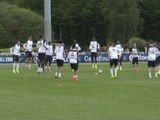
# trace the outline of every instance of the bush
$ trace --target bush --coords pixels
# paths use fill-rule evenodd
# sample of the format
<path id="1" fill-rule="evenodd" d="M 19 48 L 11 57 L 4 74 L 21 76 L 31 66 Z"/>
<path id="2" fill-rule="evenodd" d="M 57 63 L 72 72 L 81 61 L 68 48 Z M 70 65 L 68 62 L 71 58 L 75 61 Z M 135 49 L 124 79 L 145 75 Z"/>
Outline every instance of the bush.
<path id="1" fill-rule="evenodd" d="M 137 45 L 137 47 L 141 50 L 139 51 L 144 51 L 144 47 L 145 47 L 147 42 L 143 39 L 139 38 L 130 38 L 126 45 L 127 47 L 128 45 L 128 47 L 133 45 L 135 42 Z"/>
<path id="2" fill-rule="evenodd" d="M 30 10 L 22 8 L 20 8 L 15 5 L 11 5 L 5 2 L 0 2 L 0 18 L 1 16 L 0 23 L 0 33 L 1 31 L 0 38 L 0 46 L 1 48 L 10 47 L 14 45 L 17 40 L 19 40 L 23 43 L 24 43 L 29 35 L 32 35 L 33 39 L 37 41 L 39 35 L 43 33 L 43 17 L 35 13 Z"/>

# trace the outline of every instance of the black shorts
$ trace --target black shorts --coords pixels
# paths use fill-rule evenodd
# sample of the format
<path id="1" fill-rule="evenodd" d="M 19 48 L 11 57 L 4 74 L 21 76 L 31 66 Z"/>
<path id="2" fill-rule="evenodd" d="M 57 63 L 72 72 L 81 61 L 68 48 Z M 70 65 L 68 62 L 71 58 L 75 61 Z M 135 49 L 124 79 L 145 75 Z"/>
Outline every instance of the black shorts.
<path id="1" fill-rule="evenodd" d="M 32 52 L 31 51 L 27 51 L 26 50 L 25 55 L 28 59 L 30 57 L 31 59 L 32 55 Z"/>
<path id="2" fill-rule="evenodd" d="M 75 64 L 71 63 L 70 62 L 71 69 L 75 70 L 74 71 L 78 70 L 78 63 L 73 63 Z"/>
<path id="3" fill-rule="evenodd" d="M 52 62 L 52 58 L 54 58 L 50 55 L 46 55 L 45 60 L 46 63 L 49 61 L 50 64 Z"/>
<path id="4" fill-rule="evenodd" d="M 118 55 L 118 61 L 122 61 L 122 55 Z"/>
<path id="5" fill-rule="evenodd" d="M 138 57 L 133 57 L 132 62 L 133 65 L 136 64 L 138 65 Z"/>
<path id="6" fill-rule="evenodd" d="M 158 66 L 160 63 L 160 56 L 156 57 L 156 65 Z"/>
<path id="7" fill-rule="evenodd" d="M 57 59 L 57 61 L 56 59 L 57 65 L 58 67 L 62 67 L 64 65 L 64 61 L 62 60 Z"/>
<path id="8" fill-rule="evenodd" d="M 91 58 L 95 57 L 96 59 L 97 57 L 97 53 L 95 52 L 91 52 Z"/>
<path id="9" fill-rule="evenodd" d="M 110 67 L 115 66 L 115 68 L 118 64 L 118 59 L 110 59 Z"/>
<path id="10" fill-rule="evenodd" d="M 13 55 L 13 62 L 19 62 L 19 56 L 17 55 Z"/>
<path id="11" fill-rule="evenodd" d="M 154 67 L 152 68 L 156 67 L 156 61 L 148 61 L 148 67 Z"/>
<path id="12" fill-rule="evenodd" d="M 38 57 L 39 61 L 41 61 L 45 60 L 45 53 L 38 53 Z"/>

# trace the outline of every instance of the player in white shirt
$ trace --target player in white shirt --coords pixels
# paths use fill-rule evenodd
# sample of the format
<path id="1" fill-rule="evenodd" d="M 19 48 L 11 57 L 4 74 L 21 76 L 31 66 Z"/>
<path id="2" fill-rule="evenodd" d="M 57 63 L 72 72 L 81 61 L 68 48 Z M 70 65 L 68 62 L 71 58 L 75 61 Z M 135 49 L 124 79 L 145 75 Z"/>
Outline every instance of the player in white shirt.
<path id="1" fill-rule="evenodd" d="M 156 43 L 156 46 L 159 51 L 159 52 L 156 56 L 156 67 L 159 75 L 160 73 L 160 44 Z"/>
<path id="2" fill-rule="evenodd" d="M 97 55 L 98 57 L 97 53 L 99 48 L 100 50 L 100 45 L 96 40 L 96 38 L 92 38 L 94 39 L 90 42 L 89 49 L 91 53 L 92 69 L 93 68 L 97 69 Z"/>
<path id="3" fill-rule="evenodd" d="M 45 62 L 46 48 L 47 50 L 46 45 L 46 40 L 42 34 L 40 37 L 40 39 L 37 43 L 38 51 L 38 68 L 37 72 L 40 73 L 44 73 L 44 66 Z"/>
<path id="4" fill-rule="evenodd" d="M 59 78 L 60 79 L 62 75 L 63 68 L 64 62 L 65 57 L 63 56 L 65 56 L 64 45 L 62 40 L 59 40 L 58 44 L 59 43 L 56 47 L 54 52 L 56 55 L 57 69 L 57 71 L 55 73 L 55 78 Z"/>
<path id="5" fill-rule="evenodd" d="M 71 47 L 73 48 L 69 51 L 68 58 L 69 62 L 72 70 L 74 70 L 74 74 L 72 79 L 74 80 L 78 80 L 78 52 L 76 48 L 76 44 L 74 43 Z"/>
<path id="6" fill-rule="evenodd" d="M 137 47 L 136 43 L 134 43 L 132 48 L 131 51 L 132 57 L 133 71 L 139 71 L 139 60 L 138 59 L 139 57 L 138 52 L 139 54 L 139 49 Z"/>
<path id="7" fill-rule="evenodd" d="M 75 47 L 78 52 L 81 51 L 81 48 L 75 39 L 73 42 L 74 45 L 75 43 Z M 70 49 L 71 50 L 72 49 L 72 45 Z"/>
<path id="8" fill-rule="evenodd" d="M 46 46 L 47 50 L 46 51 L 45 63 L 46 67 L 45 69 L 47 70 L 47 68 L 50 73 L 51 71 L 51 66 L 53 55 L 53 47 L 50 41 L 49 41 Z"/>
<path id="9" fill-rule="evenodd" d="M 118 51 L 118 68 L 121 72 L 122 70 L 122 55 L 124 51 L 123 47 L 121 46 L 120 41 L 117 41 L 116 47 Z"/>
<path id="10" fill-rule="evenodd" d="M 11 55 L 12 53 L 13 55 L 13 73 L 16 74 L 14 73 L 19 73 L 19 63 L 20 49 L 21 49 L 20 45 L 20 41 L 17 41 L 17 42 L 14 47 L 10 48 Z"/>
<path id="11" fill-rule="evenodd" d="M 149 77 L 151 80 L 152 76 L 151 68 L 153 68 L 154 72 L 154 75 L 156 79 L 158 78 L 157 74 L 156 63 L 156 55 L 159 51 L 158 50 L 154 44 L 154 43 L 151 39 L 148 49 L 148 63 Z"/>
<path id="12" fill-rule="evenodd" d="M 110 66 L 111 79 L 117 78 L 117 71 L 118 67 L 117 69 L 118 61 L 118 52 L 117 48 L 114 43 L 111 43 L 111 47 L 110 45 L 108 52 L 109 51 L 110 65 Z"/>
<path id="13" fill-rule="evenodd" d="M 26 66 L 27 70 L 31 70 L 32 57 L 33 43 L 32 38 L 33 37 L 29 36 L 27 41 L 24 45 L 23 43 L 24 50 L 25 48 L 26 58 Z"/>

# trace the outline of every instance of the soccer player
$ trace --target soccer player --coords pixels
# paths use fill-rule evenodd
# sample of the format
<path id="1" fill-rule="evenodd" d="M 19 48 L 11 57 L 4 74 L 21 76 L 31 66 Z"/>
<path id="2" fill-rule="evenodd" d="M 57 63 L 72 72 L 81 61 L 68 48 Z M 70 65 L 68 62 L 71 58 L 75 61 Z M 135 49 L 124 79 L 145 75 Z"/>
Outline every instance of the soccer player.
<path id="1" fill-rule="evenodd" d="M 151 40 L 149 43 L 148 52 L 148 65 L 149 77 L 151 80 L 152 77 L 152 73 L 151 71 L 152 67 L 154 71 L 154 75 L 156 79 L 158 78 L 157 74 L 156 63 L 156 55 L 158 52 L 158 50 L 154 44 L 155 43 Z"/>
<path id="2" fill-rule="evenodd" d="M 46 46 L 47 50 L 46 51 L 46 55 L 45 59 L 46 71 L 48 69 L 49 72 L 51 72 L 51 66 L 52 60 L 53 56 L 52 58 L 53 54 L 53 47 L 50 41 L 49 41 Z"/>
<path id="3" fill-rule="evenodd" d="M 44 73 L 44 66 L 45 62 L 46 48 L 47 50 L 46 45 L 46 41 L 43 35 L 42 36 L 41 34 L 40 39 L 37 43 L 38 51 L 38 60 L 39 64 L 38 62 L 38 68 L 37 72 L 40 73 Z"/>
<path id="4" fill-rule="evenodd" d="M 156 54 L 156 64 L 157 74 L 160 74 L 160 52 L 159 52 Z M 158 50 L 159 51 L 160 51 L 160 45 L 156 43 L 156 46 Z"/>
<path id="5" fill-rule="evenodd" d="M 100 50 L 100 45 L 99 44 L 96 40 L 96 38 L 92 38 L 94 39 L 90 42 L 89 49 L 91 53 L 92 69 L 94 68 L 97 69 L 97 53 L 99 48 Z"/>
<path id="6" fill-rule="evenodd" d="M 32 52 L 33 46 L 32 48 L 33 44 L 32 38 L 33 37 L 29 36 L 27 41 L 24 45 L 23 43 L 23 46 L 25 48 L 26 60 L 26 66 L 27 70 L 31 70 L 32 56 Z"/>
<path id="7" fill-rule="evenodd" d="M 78 80 L 78 52 L 76 48 L 76 44 L 74 42 L 74 45 L 73 43 L 71 47 L 73 48 L 69 51 L 68 57 L 71 68 L 72 69 L 74 70 L 74 74 L 72 79 L 74 80 Z"/>
<path id="8" fill-rule="evenodd" d="M 55 78 L 59 78 L 60 79 L 62 75 L 63 68 L 64 62 L 64 57 L 65 59 L 64 55 L 65 57 L 64 45 L 62 40 L 58 40 L 60 41 L 57 43 L 59 43 L 56 47 L 54 52 L 56 55 L 57 69 L 57 71 L 55 73 Z"/>
<path id="9" fill-rule="evenodd" d="M 121 46 L 120 41 L 117 41 L 116 47 L 118 51 L 118 68 L 121 72 L 122 70 L 122 55 L 124 51 L 123 47 Z"/>
<path id="10" fill-rule="evenodd" d="M 108 51 L 109 51 L 110 65 L 111 80 L 112 79 L 117 78 L 117 72 L 118 58 L 118 52 L 117 48 L 114 43 L 111 43 L 111 44 Z"/>
<path id="11" fill-rule="evenodd" d="M 14 47 L 10 48 L 11 54 L 13 54 L 13 73 L 16 74 L 14 73 L 19 73 L 19 63 L 20 49 L 21 49 L 20 46 L 20 41 L 17 41 L 17 42 Z"/>
<path id="12" fill-rule="evenodd" d="M 78 52 L 81 51 L 81 48 L 75 39 L 73 42 L 74 45 L 75 43 L 75 47 Z M 71 50 L 72 49 L 72 45 L 70 49 Z"/>
<path id="13" fill-rule="evenodd" d="M 134 43 L 132 48 L 131 51 L 132 57 L 133 71 L 139 71 L 139 60 L 138 59 L 139 57 L 138 52 L 139 54 L 139 49 L 137 47 L 136 43 Z"/>

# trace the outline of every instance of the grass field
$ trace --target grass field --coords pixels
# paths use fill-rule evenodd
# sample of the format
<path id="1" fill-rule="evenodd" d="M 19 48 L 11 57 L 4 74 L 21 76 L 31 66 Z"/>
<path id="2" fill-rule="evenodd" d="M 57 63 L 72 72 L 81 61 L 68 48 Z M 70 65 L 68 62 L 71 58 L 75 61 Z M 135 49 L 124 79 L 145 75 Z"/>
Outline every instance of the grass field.
<path id="1" fill-rule="evenodd" d="M 102 74 L 97 75 L 93 74 L 96 72 L 91 69 L 91 64 L 80 64 L 79 81 L 72 81 L 72 72 L 67 64 L 64 68 L 63 79 L 59 80 L 54 78 L 55 65 L 52 66 L 52 72 L 44 74 L 36 74 L 36 65 L 33 66 L 32 70 L 27 72 L 24 64 L 20 64 L 20 74 L 12 74 L 12 65 L 0 65 L 0 120 L 160 120 L 160 79 L 148 79 L 148 75 L 147 70 L 146 63 L 140 63 L 140 72 L 133 73 L 131 63 L 124 63 L 123 67 L 123 71 L 119 72 L 119 77 L 115 80 L 110 79 L 109 67 L 108 63 L 105 64 L 99 64 L 99 68 L 103 70 Z"/>

